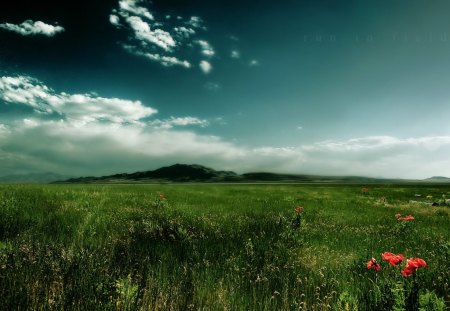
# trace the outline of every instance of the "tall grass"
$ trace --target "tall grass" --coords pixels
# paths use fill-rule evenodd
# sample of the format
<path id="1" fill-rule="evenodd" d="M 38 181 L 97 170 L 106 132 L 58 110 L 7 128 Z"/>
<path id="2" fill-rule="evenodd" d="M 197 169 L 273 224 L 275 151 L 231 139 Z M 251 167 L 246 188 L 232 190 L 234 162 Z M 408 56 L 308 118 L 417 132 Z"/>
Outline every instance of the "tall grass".
<path id="1" fill-rule="evenodd" d="M 409 202 L 413 200 L 424 201 L 427 194 L 437 197 L 450 193 L 450 188 L 442 186 L 372 186 L 367 193 L 362 193 L 359 186 L 347 185 L 56 185 L 0 186 L 0 310 L 302 310 L 397 310 L 440 307 L 445 299 L 449 307 L 450 207 L 435 207 Z M 405 278 L 400 273 L 402 267 L 392 267 L 382 262 L 380 254 L 386 251 L 403 254 L 407 257 L 419 257 L 427 260 L 427 267 L 418 271 L 413 277 Z M 409 223 L 400 223 L 393 217 L 396 213 L 413 214 L 416 220 Z M 380 272 L 367 269 L 366 262 L 374 256 L 383 265 Z M 304 206 L 300 222 L 296 223 L 296 206 Z"/>

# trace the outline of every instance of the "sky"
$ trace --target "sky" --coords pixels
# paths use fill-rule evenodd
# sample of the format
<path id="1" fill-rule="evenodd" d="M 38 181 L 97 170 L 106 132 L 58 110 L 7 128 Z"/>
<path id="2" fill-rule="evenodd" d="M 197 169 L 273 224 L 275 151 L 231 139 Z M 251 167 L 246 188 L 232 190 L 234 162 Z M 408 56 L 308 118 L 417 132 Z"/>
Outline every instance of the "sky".
<path id="1" fill-rule="evenodd" d="M 379 1 L 287 0 L 282 2 L 235 0 L 201 1 L 159 0 L 51 1 L 15 0 L 5 2 L 0 12 L 0 175 L 52 172 L 72 176 L 99 175 L 148 170 L 177 163 L 200 164 L 220 170 L 233 170 L 239 173 L 259 171 L 331 175 L 355 175 L 392 178 L 425 178 L 433 176 L 450 176 L 450 25 L 450 2 L 443 0 Z"/>

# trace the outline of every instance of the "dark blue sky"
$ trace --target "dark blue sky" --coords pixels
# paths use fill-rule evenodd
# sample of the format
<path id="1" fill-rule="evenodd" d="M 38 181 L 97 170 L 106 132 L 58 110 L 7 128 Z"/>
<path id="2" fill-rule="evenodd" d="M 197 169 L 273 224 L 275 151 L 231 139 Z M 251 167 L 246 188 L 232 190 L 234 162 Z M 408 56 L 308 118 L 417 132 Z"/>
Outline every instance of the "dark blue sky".
<path id="1" fill-rule="evenodd" d="M 0 13 L 0 141 L 0 156 L 4 174 L 50 171 L 68 174 L 103 173 L 146 169 L 176 162 L 192 162 L 241 171 L 259 170 L 337 174 L 355 174 L 392 177 L 426 177 L 430 175 L 450 175 L 447 159 L 437 156 L 450 148 L 450 113 L 450 3 L 446 1 L 284 1 L 282 5 L 271 1 L 145 1 L 130 0 L 98 1 L 18 1 L 8 1 Z M 92 151 L 91 157 L 81 155 L 86 148 Z M 29 142 L 28 130 L 33 132 L 34 138 Z M 107 159 L 103 167 L 99 158 Z"/>

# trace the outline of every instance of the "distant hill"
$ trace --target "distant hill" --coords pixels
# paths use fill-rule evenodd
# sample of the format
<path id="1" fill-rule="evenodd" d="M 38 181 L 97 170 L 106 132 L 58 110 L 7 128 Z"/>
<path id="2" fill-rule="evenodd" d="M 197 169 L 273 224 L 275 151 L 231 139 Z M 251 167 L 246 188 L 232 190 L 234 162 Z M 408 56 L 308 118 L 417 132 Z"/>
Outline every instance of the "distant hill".
<path id="1" fill-rule="evenodd" d="M 127 183 L 150 182 L 239 182 L 243 183 L 247 182 L 256 183 L 260 182 L 273 183 L 303 183 L 313 183 L 315 182 L 326 183 L 395 183 L 412 181 L 413 180 L 390 179 L 382 179 L 354 176 L 329 176 L 311 175 L 289 174 L 280 174 L 265 172 L 259 172 L 247 173 L 240 175 L 231 171 L 217 171 L 213 169 L 199 165 L 176 164 L 174 165 L 160 168 L 155 170 L 131 173 L 124 173 L 98 177 L 88 177 L 72 178 L 63 182 L 68 183 Z"/>
<path id="2" fill-rule="evenodd" d="M 155 170 L 143 171 L 131 173 L 121 173 L 112 175 L 96 177 L 92 176 L 73 178 L 66 176 L 52 173 L 11 175 L 0 177 L 0 183 L 142 183 L 189 182 L 226 182 L 249 183 L 357 183 L 446 183 L 450 183 L 450 178 L 440 176 L 436 176 L 421 180 L 390 179 L 374 178 L 359 176 L 331 176 L 299 174 L 280 174 L 268 172 L 253 172 L 242 174 L 238 174 L 232 171 L 219 171 L 200 165 L 175 164 L 171 166 L 162 167 Z"/>
<path id="3" fill-rule="evenodd" d="M 207 182 L 230 181 L 235 181 L 240 180 L 239 175 L 231 171 L 219 171 L 199 165 L 174 164 L 176 165 L 164 167 L 151 171 L 137 172 L 129 174 L 125 173 L 99 177 L 89 177 L 73 178 L 66 180 L 66 182 L 73 183 L 109 182 L 143 182 L 147 181 L 154 182 Z"/>
<path id="4" fill-rule="evenodd" d="M 70 176 L 66 176 L 58 174 L 52 173 L 33 173 L 29 174 L 16 174 L 12 175 L 0 176 L 0 183 L 48 183 L 63 180 L 70 178 Z"/>
<path id="5" fill-rule="evenodd" d="M 423 180 L 424 182 L 428 182 L 443 183 L 450 183 L 450 178 L 441 176 L 434 176 Z"/>

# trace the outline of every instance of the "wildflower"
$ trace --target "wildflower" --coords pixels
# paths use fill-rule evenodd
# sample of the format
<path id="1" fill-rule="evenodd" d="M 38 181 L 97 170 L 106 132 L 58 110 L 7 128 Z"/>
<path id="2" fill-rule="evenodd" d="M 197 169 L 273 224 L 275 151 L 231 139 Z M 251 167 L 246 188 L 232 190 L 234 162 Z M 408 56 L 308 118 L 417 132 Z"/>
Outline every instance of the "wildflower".
<path id="1" fill-rule="evenodd" d="M 415 218 L 411 215 L 409 215 L 405 217 L 399 217 L 398 220 L 401 221 L 408 221 L 415 220 Z"/>
<path id="2" fill-rule="evenodd" d="M 404 260 L 404 256 L 401 254 L 396 255 L 392 253 L 388 252 L 386 252 L 382 254 L 382 258 L 390 263 L 391 266 L 395 266 L 402 262 Z"/>
<path id="3" fill-rule="evenodd" d="M 298 207 L 297 207 L 294 209 L 296 213 L 302 213 L 304 211 L 304 207 L 300 206 Z"/>
<path id="4" fill-rule="evenodd" d="M 366 193 L 370 190 L 368 189 L 370 188 L 364 187 L 362 189 L 361 187 L 361 192 Z"/>
<path id="5" fill-rule="evenodd" d="M 377 271 L 380 271 L 381 269 L 380 265 L 377 262 L 375 258 L 371 258 L 367 263 L 367 268 L 369 269 L 373 269 Z"/>
<path id="6" fill-rule="evenodd" d="M 402 275 L 406 277 L 408 277 L 414 274 L 415 271 L 420 268 L 424 268 L 426 267 L 426 263 L 423 259 L 417 258 L 411 258 L 407 260 L 407 264 L 404 270 L 402 271 Z"/>

